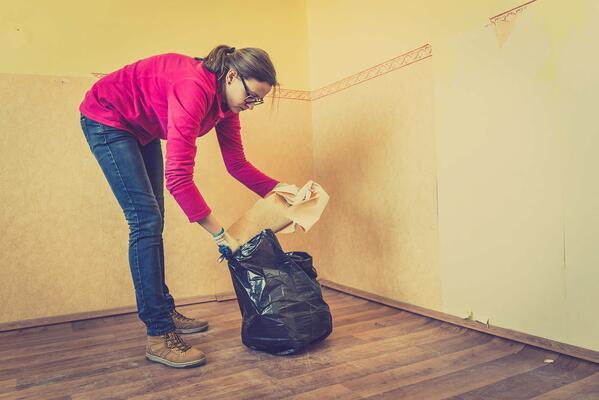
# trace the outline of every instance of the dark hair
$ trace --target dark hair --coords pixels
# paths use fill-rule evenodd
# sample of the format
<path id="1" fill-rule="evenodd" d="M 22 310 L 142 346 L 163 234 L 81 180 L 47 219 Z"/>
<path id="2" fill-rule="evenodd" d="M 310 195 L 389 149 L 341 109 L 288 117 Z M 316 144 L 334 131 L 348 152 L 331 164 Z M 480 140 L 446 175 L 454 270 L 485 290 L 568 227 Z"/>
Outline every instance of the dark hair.
<path id="1" fill-rule="evenodd" d="M 277 90 L 280 91 L 280 86 L 277 80 L 274 66 L 267 52 L 258 48 L 246 48 L 238 49 L 225 45 L 219 45 L 210 51 L 210 53 L 204 58 L 196 57 L 197 60 L 203 61 L 203 66 L 216 75 L 221 88 L 224 86 L 224 77 L 230 68 L 234 69 L 245 78 L 252 79 L 270 84 L 273 88 L 273 101 L 276 96 Z"/>

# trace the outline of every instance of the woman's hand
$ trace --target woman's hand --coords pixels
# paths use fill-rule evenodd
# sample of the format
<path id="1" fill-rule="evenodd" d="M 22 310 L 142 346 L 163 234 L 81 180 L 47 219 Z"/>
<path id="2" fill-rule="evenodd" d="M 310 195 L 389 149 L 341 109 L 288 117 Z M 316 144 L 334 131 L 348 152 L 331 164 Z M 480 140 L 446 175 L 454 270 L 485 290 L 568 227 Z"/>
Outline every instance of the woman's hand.
<path id="1" fill-rule="evenodd" d="M 219 249 L 221 255 L 220 262 L 224 258 L 228 258 L 240 248 L 238 241 L 229 235 L 215 217 L 212 213 L 198 222 L 201 226 L 209 232 Z"/>
<path id="2" fill-rule="evenodd" d="M 269 196 L 274 193 L 275 189 L 277 189 L 279 187 L 285 186 L 289 184 L 285 183 L 279 182 L 271 191 L 267 193 L 264 197 L 265 198 Z"/>
<path id="3" fill-rule="evenodd" d="M 221 228 L 220 232 L 211 236 L 217 245 L 221 255 L 220 262 L 224 258 L 230 258 L 240 247 L 238 241 L 226 232 L 224 228 Z"/>

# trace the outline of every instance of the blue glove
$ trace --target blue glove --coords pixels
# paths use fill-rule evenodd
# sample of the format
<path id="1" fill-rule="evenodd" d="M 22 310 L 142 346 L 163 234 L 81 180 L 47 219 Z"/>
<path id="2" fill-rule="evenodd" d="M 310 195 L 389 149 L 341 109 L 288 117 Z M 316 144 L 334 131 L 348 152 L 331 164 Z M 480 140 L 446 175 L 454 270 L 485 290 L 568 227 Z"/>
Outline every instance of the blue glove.
<path id="1" fill-rule="evenodd" d="M 226 246 L 220 245 L 222 246 L 218 246 L 219 253 L 221 254 L 221 257 L 219 257 L 219 262 L 223 262 L 221 261 L 225 258 L 228 259 L 232 257 L 232 252 L 230 248 Z"/>
<path id="2" fill-rule="evenodd" d="M 239 247 L 238 241 L 233 238 L 221 227 L 221 231 L 214 235 L 211 236 L 216 243 L 220 254 L 219 262 L 222 262 L 223 258 L 230 259 L 235 252 Z"/>

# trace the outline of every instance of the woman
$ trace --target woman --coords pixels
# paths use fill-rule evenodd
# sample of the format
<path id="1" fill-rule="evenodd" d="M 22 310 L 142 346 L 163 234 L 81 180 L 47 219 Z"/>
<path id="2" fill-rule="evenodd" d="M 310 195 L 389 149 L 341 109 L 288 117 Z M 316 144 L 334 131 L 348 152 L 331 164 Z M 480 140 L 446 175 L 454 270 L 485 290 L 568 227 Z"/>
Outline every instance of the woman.
<path id="1" fill-rule="evenodd" d="M 239 113 L 261 104 L 273 86 L 278 87 L 275 69 L 267 53 L 257 48 L 237 49 L 222 45 L 213 49 L 205 59 L 170 53 L 139 60 L 100 79 L 86 94 L 80 106 L 82 128 L 89 145 L 122 209 L 129 226 L 129 260 L 135 291 L 139 318 L 145 323 L 147 330 L 146 358 L 173 367 L 199 366 L 205 363 L 206 357 L 200 349 L 187 345 L 179 335 L 207 330 L 208 322 L 185 317 L 176 311 L 174 300 L 165 284 L 164 271 L 163 231 L 164 219 L 163 172 L 166 179 L 166 188 L 173 196 L 191 223 L 197 223 L 211 234 L 221 254 L 228 256 L 239 247 L 214 216 L 193 181 L 196 150 L 195 140 L 215 128 L 225 165 L 230 174 L 261 197 L 266 197 L 280 183 L 261 172 L 246 160 L 240 133 Z M 164 167 L 160 139 L 166 140 L 166 161 Z"/>

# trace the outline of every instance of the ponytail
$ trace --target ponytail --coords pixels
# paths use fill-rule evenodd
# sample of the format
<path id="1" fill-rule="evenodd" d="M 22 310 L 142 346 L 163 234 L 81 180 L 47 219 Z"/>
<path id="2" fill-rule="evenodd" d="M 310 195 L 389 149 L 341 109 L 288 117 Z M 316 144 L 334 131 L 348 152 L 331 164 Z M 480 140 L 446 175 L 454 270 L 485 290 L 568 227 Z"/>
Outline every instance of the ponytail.
<path id="1" fill-rule="evenodd" d="M 217 76 L 217 80 L 221 86 L 224 84 L 224 78 L 229 69 L 233 68 L 246 79 L 253 79 L 270 84 L 273 88 L 273 97 L 274 99 L 278 88 L 280 92 L 280 86 L 277 80 L 275 68 L 267 52 L 258 48 L 246 48 L 238 49 L 225 45 L 219 45 L 211 50 L 205 58 L 196 57 L 196 59 L 203 62 L 204 67 Z"/>
<path id="2" fill-rule="evenodd" d="M 226 45 L 219 45 L 210 51 L 207 57 L 203 58 L 195 58 L 203 61 L 205 67 L 211 72 L 217 75 L 217 80 L 221 80 L 223 78 L 230 66 L 228 61 L 227 56 L 235 51 L 235 47 L 230 47 Z"/>

